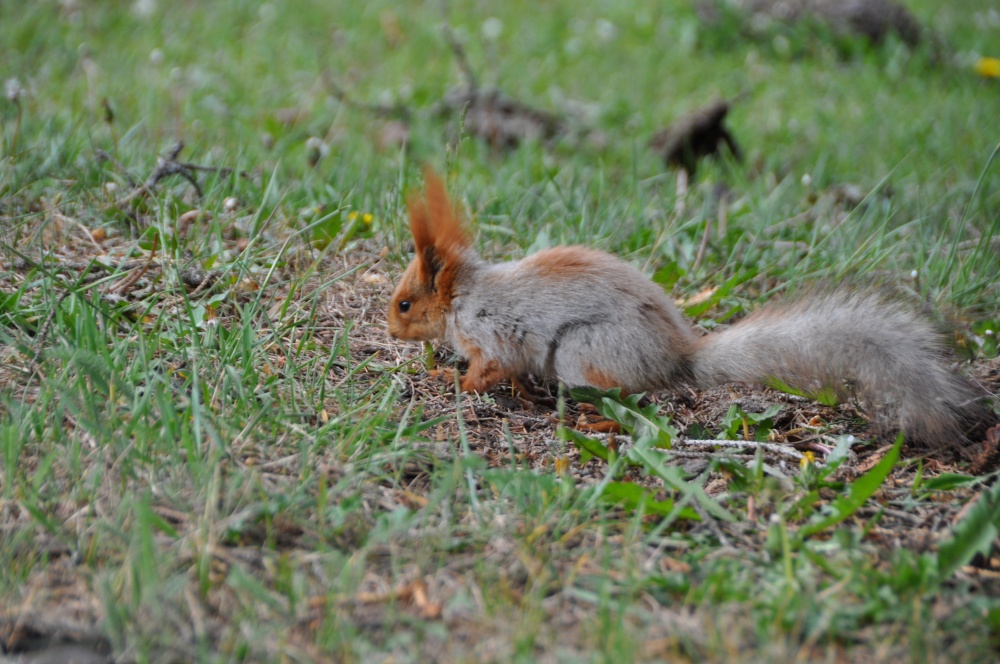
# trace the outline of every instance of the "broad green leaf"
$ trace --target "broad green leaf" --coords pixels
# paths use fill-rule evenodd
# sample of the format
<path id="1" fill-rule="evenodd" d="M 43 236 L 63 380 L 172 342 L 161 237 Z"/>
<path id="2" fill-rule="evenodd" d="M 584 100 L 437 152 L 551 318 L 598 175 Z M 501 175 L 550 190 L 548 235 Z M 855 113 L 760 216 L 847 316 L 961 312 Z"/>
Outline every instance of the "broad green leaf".
<path id="1" fill-rule="evenodd" d="M 676 261 L 672 261 L 653 273 L 652 279 L 655 283 L 659 284 L 669 291 L 679 279 L 687 273 L 678 265 Z"/>
<path id="2" fill-rule="evenodd" d="M 729 522 L 735 521 L 734 516 L 715 500 L 705 493 L 703 487 L 684 478 L 680 468 L 665 465 L 665 453 L 660 450 L 636 443 L 628 452 L 628 458 L 645 466 L 649 471 L 658 476 L 664 481 L 668 488 L 675 490 L 697 502 L 708 514 L 722 520 Z"/>
<path id="3" fill-rule="evenodd" d="M 602 415 L 618 423 L 637 442 L 644 439 L 652 439 L 657 447 L 670 448 L 677 431 L 670 423 L 670 418 L 659 415 L 659 406 L 653 403 L 643 407 L 638 404 L 644 395 L 640 393 L 622 398 L 620 389 L 605 391 L 588 388 L 570 390 L 574 399 L 593 403 Z"/>
<path id="4" fill-rule="evenodd" d="M 923 480 L 920 486 L 920 492 L 925 493 L 935 491 L 948 491 L 963 487 L 970 487 L 982 483 L 984 478 L 956 473 L 943 473 L 935 477 Z"/>
<path id="5" fill-rule="evenodd" d="M 724 283 L 713 293 L 708 297 L 694 305 L 684 308 L 685 314 L 692 318 L 696 318 L 709 309 L 719 303 L 722 299 L 730 294 L 735 287 L 748 281 L 756 275 L 756 269 L 750 269 L 733 276 Z"/>
<path id="6" fill-rule="evenodd" d="M 339 235 L 343 226 L 343 209 L 336 209 L 328 213 L 319 217 L 310 223 L 313 244 L 319 249 L 323 249 L 327 247 L 333 239 Z"/>
<path id="7" fill-rule="evenodd" d="M 589 437 L 580 432 L 569 427 L 560 427 L 559 434 L 563 441 L 571 442 L 581 450 L 581 454 L 585 454 L 599 458 L 608 463 L 613 462 L 617 457 L 616 453 L 605 445 L 600 441 Z M 583 463 L 589 461 L 589 457 L 585 460 L 581 459 Z"/>
<path id="8" fill-rule="evenodd" d="M 839 404 L 840 402 L 835 390 L 828 387 L 822 387 L 814 391 L 801 389 L 790 385 L 775 377 L 771 377 L 762 382 L 775 389 L 790 394 L 812 400 L 826 406 L 833 407 Z"/>
<path id="9" fill-rule="evenodd" d="M 26 500 L 22 500 L 20 504 L 39 524 L 51 533 L 57 536 L 61 535 L 61 527 L 59 522 L 49 514 L 49 510 L 40 508 L 35 504 Z"/>
<path id="10" fill-rule="evenodd" d="M 897 462 L 903 439 L 901 434 L 891 449 L 875 466 L 851 484 L 847 495 L 839 497 L 831 506 L 832 513 L 816 522 L 805 525 L 799 529 L 798 536 L 800 540 L 822 531 L 845 520 L 855 513 L 878 489 L 883 483 Z"/>
<path id="11" fill-rule="evenodd" d="M 957 569 L 966 564 L 978 553 L 988 551 L 1000 534 L 1000 483 L 995 483 L 992 487 L 984 492 L 962 521 L 955 526 L 952 539 L 941 544 L 938 550 L 938 567 L 942 580 L 950 577 Z"/>
<path id="12" fill-rule="evenodd" d="M 629 482 L 610 482 L 604 488 L 601 495 L 603 501 L 612 504 L 620 504 L 626 509 L 630 510 L 643 509 L 646 513 L 664 516 L 670 516 L 675 511 L 675 501 L 670 499 L 661 501 L 654 498 L 655 492 L 651 489 Z M 689 507 L 684 507 L 679 512 L 678 517 L 690 520 L 700 520 L 698 513 Z"/>
<path id="13" fill-rule="evenodd" d="M 775 404 L 770 406 L 762 413 L 749 413 L 745 416 L 752 422 L 757 424 L 766 420 L 769 420 L 779 413 L 782 408 L 782 404 Z"/>

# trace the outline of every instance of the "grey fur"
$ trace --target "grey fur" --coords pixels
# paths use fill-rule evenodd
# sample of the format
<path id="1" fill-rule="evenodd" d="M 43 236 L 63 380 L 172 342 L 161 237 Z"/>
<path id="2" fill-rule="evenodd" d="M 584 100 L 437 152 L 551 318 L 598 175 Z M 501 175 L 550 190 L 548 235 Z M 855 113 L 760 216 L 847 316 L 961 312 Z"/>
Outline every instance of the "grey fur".
<path id="1" fill-rule="evenodd" d="M 484 262 L 470 249 L 463 254 L 446 326 L 449 342 L 469 356 L 469 339 L 485 360 L 496 361 L 511 378 L 531 373 L 540 377 L 558 377 L 570 386 L 592 385 L 594 376 L 609 378 L 628 393 L 678 387 L 686 383 L 705 388 L 733 381 L 765 381 L 773 377 L 799 389 L 833 388 L 843 397 L 858 397 L 897 414 L 892 419 L 909 439 L 936 447 L 961 444 L 995 418 L 982 402 L 982 393 L 949 367 L 942 339 L 932 323 L 911 308 L 877 294 L 842 291 L 809 296 L 790 303 L 765 307 L 724 331 L 699 337 L 660 287 L 632 267 L 608 254 L 577 247 L 561 247 L 540 252 L 520 261 L 491 265 Z"/>
<path id="2" fill-rule="evenodd" d="M 799 389 L 814 391 L 822 387 L 833 388 L 840 398 L 857 397 L 883 411 L 894 412 L 897 426 L 910 440 L 934 446 L 962 443 L 994 419 L 984 402 L 985 394 L 951 368 L 942 337 L 933 323 L 908 306 L 876 293 L 836 291 L 802 298 L 790 303 L 764 307 L 729 329 L 705 337 L 694 353 L 695 385 L 706 386 L 741 380 L 759 381 L 774 378 Z"/>

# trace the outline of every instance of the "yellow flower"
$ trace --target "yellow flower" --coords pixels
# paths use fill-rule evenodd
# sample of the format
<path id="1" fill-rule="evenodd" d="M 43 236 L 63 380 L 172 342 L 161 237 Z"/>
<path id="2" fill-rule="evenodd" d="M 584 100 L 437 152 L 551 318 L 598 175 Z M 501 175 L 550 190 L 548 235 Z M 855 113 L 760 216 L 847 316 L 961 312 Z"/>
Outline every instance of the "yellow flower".
<path id="1" fill-rule="evenodd" d="M 362 216 L 362 222 L 367 225 L 370 225 L 373 221 L 373 215 L 369 213 L 364 213 Z"/>
<path id="2" fill-rule="evenodd" d="M 555 458 L 554 464 L 556 473 L 559 475 L 566 475 L 569 473 L 569 469 L 570 463 L 568 457 L 562 456 Z"/>
<path id="3" fill-rule="evenodd" d="M 351 211 L 347 216 L 350 221 L 354 221 L 357 218 L 358 214 L 356 211 Z"/>
<path id="4" fill-rule="evenodd" d="M 985 78 L 996 78 L 1000 77 L 1000 58 L 990 57 L 982 57 L 976 62 L 975 67 L 976 73 Z"/>
<path id="5" fill-rule="evenodd" d="M 800 466 L 805 469 L 807 466 L 815 464 L 815 456 L 813 452 L 809 451 L 804 451 L 802 457 L 800 461 Z"/>

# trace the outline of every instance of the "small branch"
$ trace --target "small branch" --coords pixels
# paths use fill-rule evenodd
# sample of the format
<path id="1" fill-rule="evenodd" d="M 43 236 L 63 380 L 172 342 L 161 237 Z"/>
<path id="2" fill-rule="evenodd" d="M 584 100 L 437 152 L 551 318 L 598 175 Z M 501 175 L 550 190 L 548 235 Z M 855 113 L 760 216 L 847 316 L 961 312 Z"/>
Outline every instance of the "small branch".
<path id="1" fill-rule="evenodd" d="M 676 178 L 676 197 L 674 213 L 679 220 L 684 215 L 686 208 L 686 197 L 688 189 L 689 178 L 689 174 L 687 170 L 682 168 L 678 170 Z"/>
<path id="2" fill-rule="evenodd" d="M 691 269 L 692 272 L 696 272 L 699 268 L 705 255 L 711 234 L 712 222 L 710 218 L 706 217 L 705 222 L 705 227 L 702 239 L 697 252 L 696 257 Z"/>
<path id="3" fill-rule="evenodd" d="M 110 154 L 102 149 L 96 149 L 95 153 L 99 161 L 109 161 L 117 167 L 125 177 L 129 184 L 130 188 L 136 188 L 139 184 L 128 169 L 120 161 Z"/>
<path id="4" fill-rule="evenodd" d="M 253 175 L 249 172 L 227 167 L 221 167 L 207 166 L 185 162 L 178 162 L 185 168 L 192 171 L 216 173 L 223 177 L 227 177 L 235 172 L 241 177 L 245 179 L 252 179 Z"/>
<path id="5" fill-rule="evenodd" d="M 171 148 L 166 157 L 161 156 L 157 158 L 156 166 L 144 182 L 133 187 L 131 191 L 123 197 L 115 201 L 114 206 L 120 208 L 131 205 L 138 197 L 145 195 L 153 195 L 153 190 L 160 180 L 170 175 L 181 174 L 190 182 L 194 184 L 199 197 L 203 194 L 194 179 L 193 175 L 185 169 L 186 168 L 175 160 L 183 148 L 183 142 L 179 141 Z"/>
<path id="6" fill-rule="evenodd" d="M 475 97 L 479 88 L 476 76 L 469 61 L 464 47 L 458 39 L 449 23 L 445 22 L 443 28 L 444 37 L 452 51 L 458 65 L 462 72 L 464 78 L 469 89 L 470 96 Z"/>
<path id="7" fill-rule="evenodd" d="M 707 526 L 709 530 L 713 533 L 722 547 L 727 548 L 731 548 L 731 544 L 728 538 L 719 525 L 717 519 L 709 515 L 699 501 L 695 500 L 689 504 L 698 514 L 701 518 L 701 522 Z"/>
<path id="8" fill-rule="evenodd" d="M 719 452 L 708 448 L 724 447 L 729 449 L 738 448 L 736 454 L 740 456 L 753 456 L 757 450 L 762 450 L 766 453 L 799 461 L 805 456 L 796 449 L 783 444 L 753 441 L 727 440 L 678 439 L 674 441 L 674 448 L 669 450 L 663 448 L 662 452 L 675 458 L 715 458 L 719 457 Z M 603 441 L 607 440 L 608 434 L 598 433 L 592 436 Z M 619 436 L 619 440 L 629 440 L 629 436 Z M 686 447 L 691 449 L 678 449 Z"/>
<path id="9" fill-rule="evenodd" d="M 36 350 L 26 370 L 26 375 L 30 377 L 34 375 L 40 364 L 43 358 L 44 348 L 55 317 L 61 305 L 74 291 L 67 289 L 60 296 L 46 318 L 36 337 Z"/>
<path id="10" fill-rule="evenodd" d="M 106 271 L 127 271 L 145 264 L 143 259 L 127 261 L 116 264 L 107 264 L 96 261 L 75 261 L 55 259 L 46 263 L 44 257 L 40 258 L 38 263 L 23 257 L 11 262 L 2 264 L 5 269 L 12 269 L 16 271 L 25 271 L 37 267 L 52 269 L 56 271 L 86 271 L 92 268 L 100 268 Z"/>
<path id="11" fill-rule="evenodd" d="M 682 439 L 674 441 L 676 445 L 692 447 L 723 447 L 736 448 L 759 449 L 775 454 L 800 461 L 803 457 L 802 453 L 788 446 L 780 444 L 755 441 L 721 440 Z"/>
<path id="12" fill-rule="evenodd" d="M 130 276 L 124 279 L 118 284 L 110 289 L 109 292 L 122 292 L 130 288 L 147 272 L 155 257 L 158 243 L 157 240 L 158 236 L 154 236 L 154 245 L 146 262 L 136 271 Z"/>
<path id="13" fill-rule="evenodd" d="M 134 220 L 136 219 L 133 207 L 134 201 L 140 197 L 153 194 L 155 188 L 162 179 L 174 175 L 182 176 L 194 189 L 198 198 L 202 198 L 204 194 L 195 176 L 195 172 L 213 172 L 225 177 L 235 172 L 245 179 L 252 178 L 249 173 L 226 167 L 207 166 L 179 161 L 178 158 L 184 147 L 184 142 L 178 141 L 168 151 L 165 156 L 158 156 L 155 168 L 142 183 L 137 183 L 121 163 L 103 150 L 97 150 L 98 159 L 111 161 L 127 176 L 132 189 L 124 196 L 114 202 L 113 206 L 122 209 L 129 208 L 126 212 Z"/>
<path id="14" fill-rule="evenodd" d="M 172 263 L 168 261 L 156 260 L 151 256 L 147 258 L 113 263 L 73 261 L 35 262 L 23 259 L 11 263 L 10 267 L 21 272 L 36 267 L 42 267 L 55 272 L 73 271 L 85 273 L 90 270 L 98 268 L 108 273 L 117 272 L 127 272 L 141 267 L 143 273 L 150 269 L 163 269 Z M 221 276 L 221 272 L 215 270 L 206 272 L 196 266 L 179 269 L 179 276 L 182 283 L 196 292 L 214 284 Z"/>
<path id="15" fill-rule="evenodd" d="M 323 72 L 323 79 L 330 92 L 337 100 L 346 105 L 372 114 L 378 117 L 398 119 L 409 119 L 413 113 L 409 108 L 401 104 L 387 105 L 363 103 L 353 98 L 343 87 L 338 84 L 328 72 Z"/>
<path id="16" fill-rule="evenodd" d="M 193 289 L 190 294 L 194 294 L 215 283 L 222 274 L 216 271 L 205 272 L 198 268 L 194 267 L 188 267 L 179 271 L 179 275 L 182 282 L 187 286 Z"/>

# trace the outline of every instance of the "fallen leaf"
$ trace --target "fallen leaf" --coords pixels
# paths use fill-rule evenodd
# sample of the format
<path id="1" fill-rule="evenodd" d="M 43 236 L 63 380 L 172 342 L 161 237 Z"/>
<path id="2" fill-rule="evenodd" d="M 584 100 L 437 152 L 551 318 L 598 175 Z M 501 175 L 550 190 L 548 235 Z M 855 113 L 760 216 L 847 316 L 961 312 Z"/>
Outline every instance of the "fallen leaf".
<path id="1" fill-rule="evenodd" d="M 701 303 L 708 300 L 717 291 L 717 287 L 708 287 L 684 301 L 679 303 L 682 308 L 687 308 Z"/>

